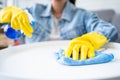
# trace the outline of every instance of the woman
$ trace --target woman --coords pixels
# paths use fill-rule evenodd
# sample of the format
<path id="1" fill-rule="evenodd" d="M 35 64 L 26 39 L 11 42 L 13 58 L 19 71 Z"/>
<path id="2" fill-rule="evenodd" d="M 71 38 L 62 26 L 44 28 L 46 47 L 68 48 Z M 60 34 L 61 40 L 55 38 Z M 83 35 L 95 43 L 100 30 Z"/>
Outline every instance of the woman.
<path id="1" fill-rule="evenodd" d="M 30 8 L 26 8 L 25 12 L 20 9 L 13 7 L 8 7 L 8 9 L 4 9 L 3 12 L 9 13 L 8 18 L 6 19 L 1 19 L 4 18 L 0 16 L 0 22 L 5 22 L 11 23 L 11 24 L 14 29 L 18 29 L 23 30 L 24 33 L 29 36 L 31 36 L 32 33 L 32 38 L 26 37 L 25 38 L 26 43 L 30 43 L 35 42 L 50 40 L 58 40 L 60 39 L 65 40 L 69 40 L 73 39 L 68 47 L 65 51 L 65 56 L 67 57 L 71 57 L 69 56 L 73 55 L 73 59 L 78 60 L 78 58 L 83 60 L 87 58 L 87 57 L 91 58 L 95 56 L 94 51 L 98 49 L 102 46 L 108 41 L 114 41 L 117 37 L 117 33 L 116 28 L 112 25 L 99 19 L 96 15 L 83 9 L 78 8 L 73 5 L 72 3 L 75 3 L 75 0 L 51 0 L 51 2 L 46 6 L 47 5 L 36 4 Z M 29 17 L 32 16 L 35 22 L 35 25 L 33 26 L 34 32 L 29 24 L 28 19 L 27 17 Z M 83 56 L 79 58 L 78 55 L 79 51 L 80 52 L 82 53 L 79 55 Z M 18 27 L 15 26 L 17 25 Z"/>

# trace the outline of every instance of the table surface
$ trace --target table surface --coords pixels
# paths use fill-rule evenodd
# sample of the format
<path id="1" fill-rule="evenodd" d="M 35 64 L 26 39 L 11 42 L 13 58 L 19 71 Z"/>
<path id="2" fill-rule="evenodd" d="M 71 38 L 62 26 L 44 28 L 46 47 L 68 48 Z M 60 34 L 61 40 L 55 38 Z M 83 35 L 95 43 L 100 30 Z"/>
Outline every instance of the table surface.
<path id="1" fill-rule="evenodd" d="M 111 78 L 120 77 L 120 44 L 118 43 L 109 43 L 105 45 L 103 49 L 106 49 L 102 52 L 111 53 L 113 53 L 115 57 L 112 61 L 108 63 L 92 65 L 80 66 L 70 66 L 62 65 L 56 62 L 54 54 L 54 52 L 58 51 L 60 49 L 64 49 L 68 46 L 69 42 L 70 41 L 49 41 L 47 42 L 43 42 L 31 44 L 16 46 L 18 47 L 11 47 L 0 51 L 0 79 L 3 80 L 10 80 L 10 79 L 14 80 L 18 79 L 19 80 L 23 79 L 27 80 L 32 79 L 66 79 L 64 80 L 69 79 L 90 79 L 107 79 Z"/>

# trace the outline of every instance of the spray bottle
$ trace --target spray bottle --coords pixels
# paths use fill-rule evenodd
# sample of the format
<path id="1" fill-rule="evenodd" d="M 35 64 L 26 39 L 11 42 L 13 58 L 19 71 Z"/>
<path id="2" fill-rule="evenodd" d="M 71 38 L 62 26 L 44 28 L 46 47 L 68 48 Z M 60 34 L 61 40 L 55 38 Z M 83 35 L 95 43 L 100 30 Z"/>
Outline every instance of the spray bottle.
<path id="1" fill-rule="evenodd" d="M 16 40 L 20 38 L 23 32 L 20 30 L 16 30 L 12 28 L 10 24 L 5 24 L 4 28 L 4 32 L 7 37 L 11 39 Z M 32 16 L 26 11 L 27 15 L 28 15 L 31 26 L 34 27 L 35 23 L 35 22 Z"/>

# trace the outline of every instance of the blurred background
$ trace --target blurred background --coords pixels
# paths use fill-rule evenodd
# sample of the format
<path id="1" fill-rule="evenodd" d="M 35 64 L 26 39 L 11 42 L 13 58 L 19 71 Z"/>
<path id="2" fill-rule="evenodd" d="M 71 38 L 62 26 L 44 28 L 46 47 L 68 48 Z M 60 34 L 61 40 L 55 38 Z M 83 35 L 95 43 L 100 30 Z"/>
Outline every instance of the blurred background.
<path id="1" fill-rule="evenodd" d="M 113 9 L 117 12 L 120 13 L 120 8 L 119 10 L 120 4 L 120 0 L 76 0 L 77 2 L 76 1 L 76 6 L 89 10 L 93 10 L 108 9 Z M 39 3 L 46 4 L 51 0 L 0 0 L 4 2 L 6 1 L 5 5 L 6 3 L 6 6 L 13 5 L 17 6 L 21 8 L 23 8 L 33 5 L 35 3 Z"/>
<path id="2" fill-rule="evenodd" d="M 108 22 L 109 22 L 117 27 L 119 33 L 120 33 L 120 8 L 119 10 L 120 6 L 120 0 L 76 0 L 76 6 L 80 8 L 83 8 L 87 10 L 92 11 L 98 15 L 98 17 L 99 17 L 104 20 Z M 7 6 L 12 6 L 10 5 L 16 6 L 23 9 L 24 8 L 29 7 L 36 3 L 46 4 L 51 0 L 0 0 L 0 7 L 1 9 Z M 17 42 L 7 38 L 3 33 L 3 31 L 4 30 L 0 29 L 0 49 L 13 45 L 15 45 L 24 44 L 24 40 L 22 39 L 18 40 Z M 116 42 L 120 42 L 120 36 L 119 34 L 119 38 Z"/>

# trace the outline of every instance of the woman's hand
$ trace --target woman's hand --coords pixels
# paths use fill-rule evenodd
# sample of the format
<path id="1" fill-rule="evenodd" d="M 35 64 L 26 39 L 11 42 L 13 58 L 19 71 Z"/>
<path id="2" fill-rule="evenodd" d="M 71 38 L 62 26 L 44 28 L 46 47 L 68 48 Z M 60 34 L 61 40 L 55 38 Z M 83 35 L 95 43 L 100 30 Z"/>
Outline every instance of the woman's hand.
<path id="1" fill-rule="evenodd" d="M 75 60 L 86 60 L 88 58 L 93 58 L 95 55 L 95 50 L 99 49 L 100 47 L 104 45 L 107 41 L 107 38 L 104 36 L 95 32 L 90 32 L 92 33 L 88 33 L 80 37 L 76 38 L 73 39 L 70 43 L 68 47 L 65 51 L 64 53 L 66 57 L 70 58 L 71 57 Z"/>
<path id="2" fill-rule="evenodd" d="M 32 35 L 33 29 L 31 25 L 30 24 L 29 18 L 28 17 L 26 13 L 22 10 L 16 7 L 12 6 L 4 8 L 0 11 L 0 23 L 7 23 L 11 24 L 11 27 L 16 30 L 22 30 L 24 34 L 28 36 L 29 37 L 33 36 Z"/>

